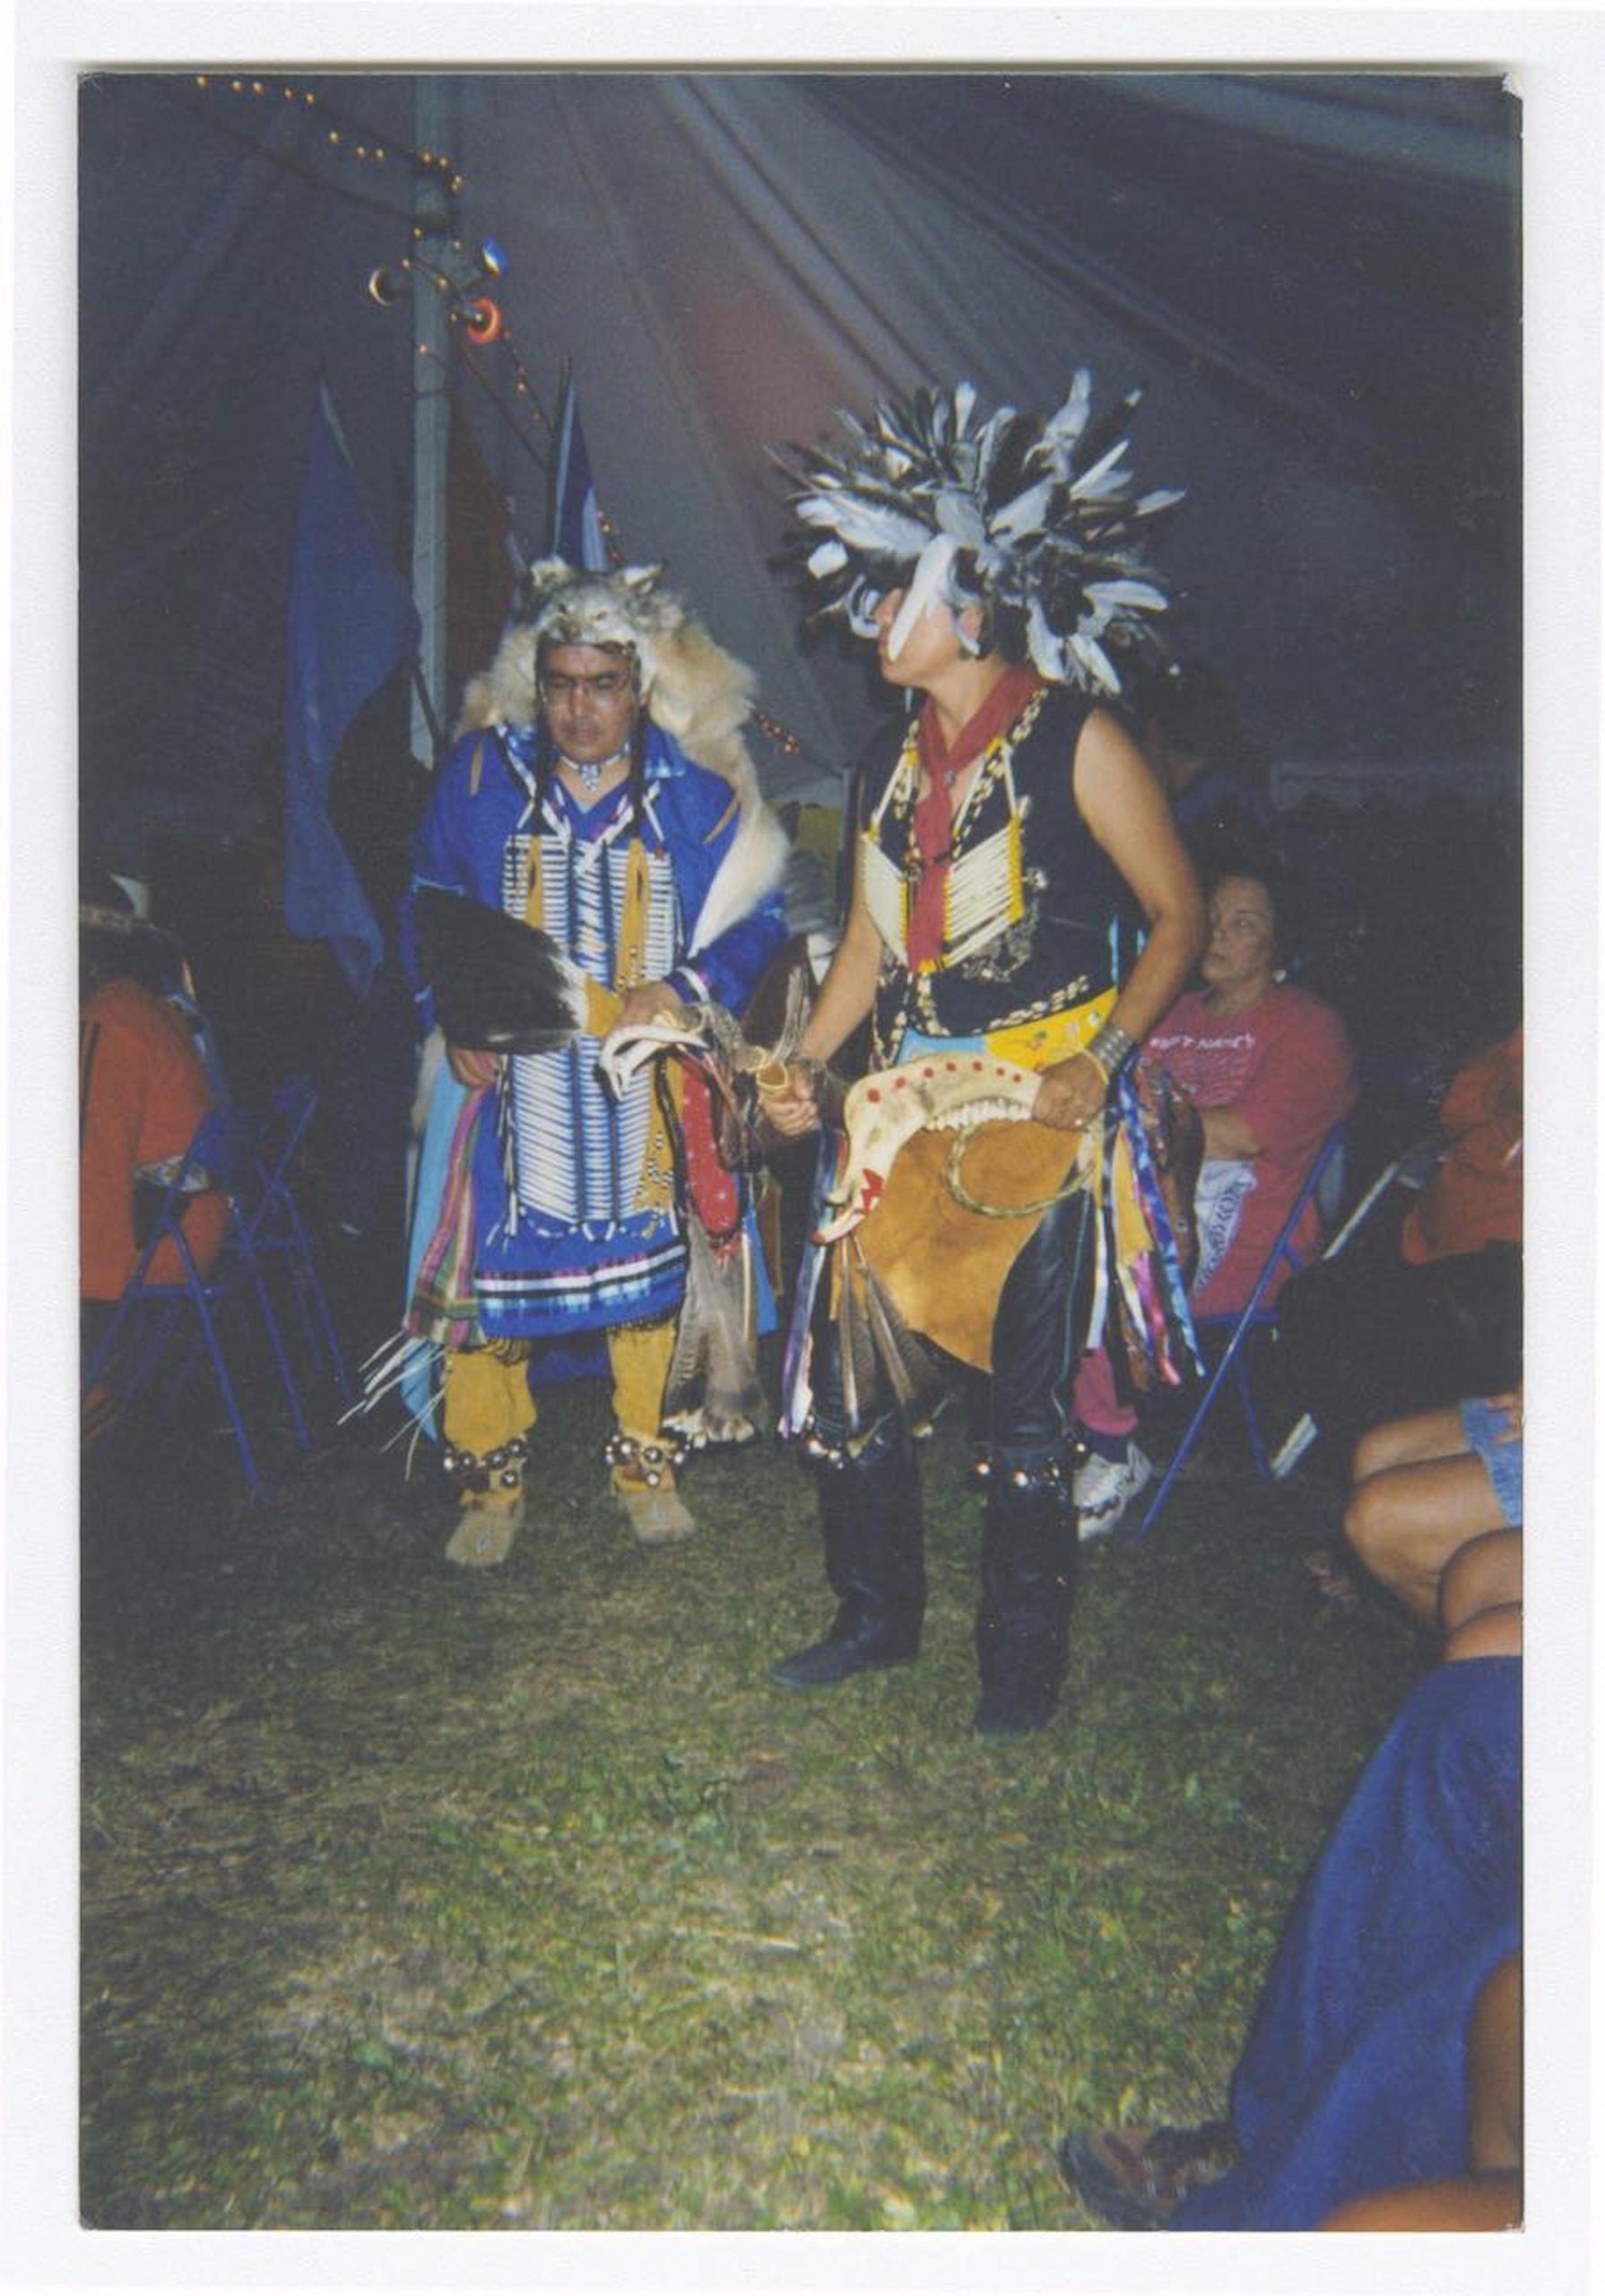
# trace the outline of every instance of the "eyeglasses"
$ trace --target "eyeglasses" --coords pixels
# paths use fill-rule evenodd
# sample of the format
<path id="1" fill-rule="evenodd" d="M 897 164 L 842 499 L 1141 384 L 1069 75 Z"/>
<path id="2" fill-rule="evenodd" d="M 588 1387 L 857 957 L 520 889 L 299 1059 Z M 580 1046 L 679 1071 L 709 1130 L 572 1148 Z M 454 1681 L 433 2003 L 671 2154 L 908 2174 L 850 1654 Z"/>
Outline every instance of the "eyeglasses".
<path id="1" fill-rule="evenodd" d="M 632 690 L 633 680 L 624 672 L 611 671 L 591 676 L 577 676 L 562 674 L 551 674 L 542 677 L 540 689 L 543 698 L 550 701 L 567 703 L 585 696 L 603 702 L 615 701 Z"/>

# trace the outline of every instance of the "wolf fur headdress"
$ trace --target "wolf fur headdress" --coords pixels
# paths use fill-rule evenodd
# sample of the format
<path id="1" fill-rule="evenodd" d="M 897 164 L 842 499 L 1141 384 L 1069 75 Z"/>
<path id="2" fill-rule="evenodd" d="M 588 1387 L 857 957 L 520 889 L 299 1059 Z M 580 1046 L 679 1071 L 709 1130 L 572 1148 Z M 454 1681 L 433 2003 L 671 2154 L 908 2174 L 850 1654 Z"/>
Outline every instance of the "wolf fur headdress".
<path id="1" fill-rule="evenodd" d="M 662 564 L 627 567 L 607 574 L 575 569 L 559 558 L 534 562 L 524 578 L 515 616 L 490 667 L 467 683 L 457 728 L 459 734 L 499 725 L 528 726 L 535 717 L 537 659 L 542 644 L 627 648 L 636 658 L 646 714 L 694 761 L 729 783 L 741 811 L 741 826 L 697 918 L 692 957 L 777 884 L 784 874 L 788 847 L 780 825 L 761 797 L 757 772 L 743 735 L 756 683 L 751 671 L 720 647 L 663 582 Z"/>
<path id="2" fill-rule="evenodd" d="M 804 531 L 793 545 L 809 577 L 827 592 L 816 613 L 840 613 L 858 636 L 875 635 L 874 610 L 891 589 L 907 592 L 889 637 L 894 656 L 920 614 L 933 603 L 983 608 L 993 643 L 1004 639 L 1045 678 L 1102 694 L 1120 691 L 1119 654 L 1159 651 L 1150 619 L 1165 612 L 1168 599 L 1145 560 L 1146 526 L 1183 498 L 1173 490 L 1134 495 L 1124 430 L 1141 395 L 1134 390 L 1095 422 L 1089 372 L 1077 372 L 1063 405 L 1046 418 L 1005 405 L 980 422 L 976 387 L 918 390 L 908 405 L 879 401 L 867 423 L 844 413 L 845 442 L 794 457 L 794 510 Z"/>

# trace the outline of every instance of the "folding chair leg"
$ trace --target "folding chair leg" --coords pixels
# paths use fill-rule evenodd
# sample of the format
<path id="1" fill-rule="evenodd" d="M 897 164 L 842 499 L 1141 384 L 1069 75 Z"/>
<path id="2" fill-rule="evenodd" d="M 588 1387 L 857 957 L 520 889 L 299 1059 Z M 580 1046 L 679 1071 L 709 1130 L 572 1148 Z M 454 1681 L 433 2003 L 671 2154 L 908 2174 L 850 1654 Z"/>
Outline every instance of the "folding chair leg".
<path id="1" fill-rule="evenodd" d="M 196 1332 L 189 1332 L 183 1352 L 167 1381 L 156 1406 L 156 1416 L 160 1422 L 169 1418 L 190 1384 L 198 1363 L 204 1358 L 204 1349 L 201 1336 Z"/>
<path id="2" fill-rule="evenodd" d="M 321 1365 L 325 1344 L 314 1314 L 305 1272 L 292 1257 L 288 1264 L 289 1288 L 299 1322 L 299 1334 L 305 1344 L 307 1361 L 315 1372 Z"/>
<path id="3" fill-rule="evenodd" d="M 1235 1370 L 1248 1436 L 1257 1472 L 1262 1480 L 1273 1480 L 1273 1471 L 1267 1460 L 1243 1352 L 1279 1265 L 1297 1266 L 1291 1250 L 1291 1239 L 1306 1205 L 1314 1199 L 1320 1182 L 1342 1150 L 1343 1134 L 1341 1125 L 1332 1127 L 1319 1150 L 1275 1244 L 1266 1257 L 1248 1299 L 1236 1319 L 1231 1336 L 1167 1471 L 1138 1528 L 1127 1537 L 1132 1544 L 1146 1538 L 1167 1501 L 1172 1485 L 1196 1443 L 1227 1376 Z"/>
<path id="4" fill-rule="evenodd" d="M 197 1291 L 191 1294 L 220 1389 L 239 1448 L 244 1470 L 254 1494 L 259 1497 L 265 1495 L 266 1485 L 258 1467 L 241 1411 L 228 1370 L 214 1318 L 203 1294 Z"/>
<path id="5" fill-rule="evenodd" d="M 1226 1379 L 1239 1362 L 1243 1345 L 1251 1326 L 1249 1319 L 1254 1302 L 1251 1302 L 1208 1383 L 1180 1443 L 1136 1532 L 1128 1535 L 1127 1543 L 1136 1544 L 1147 1536 L 1160 1512 L 1178 1474 L 1193 1450 Z"/>
<path id="6" fill-rule="evenodd" d="M 306 1276 L 315 1309 L 322 1328 L 336 1384 L 343 1403 L 349 1407 L 357 1401 L 356 1394 L 325 1291 L 315 1268 L 308 1262 Z"/>
<path id="7" fill-rule="evenodd" d="M 81 1392 L 86 1394 L 102 1380 L 108 1367 L 115 1358 L 117 1342 L 131 1319 L 129 1296 L 126 1292 L 118 1300 L 98 1340 L 91 1348 L 81 1371 Z"/>
<path id="8" fill-rule="evenodd" d="M 1247 1367 L 1245 1349 L 1238 1357 L 1236 1367 L 1237 1387 L 1242 1414 L 1256 1472 L 1262 1481 L 1271 1480 L 1269 1465 L 1265 1451 Z"/>
<path id="9" fill-rule="evenodd" d="M 147 1389 L 155 1386 L 169 1341 L 180 1315 L 180 1303 L 173 1299 L 161 1303 L 160 1318 L 153 1336 L 129 1349 L 128 1375 L 123 1392 L 123 1402 L 130 1408 Z"/>
<path id="10" fill-rule="evenodd" d="M 294 1242 L 292 1270 L 298 1293 L 310 1300 L 311 1307 L 321 1332 L 343 1403 L 350 1406 L 357 1398 L 305 1222 L 293 1198 L 286 1197 L 286 1212 Z"/>
<path id="11" fill-rule="evenodd" d="M 343 1403 L 349 1407 L 357 1398 L 323 1284 L 308 1249 L 292 1265 L 292 1279 L 313 1361 L 320 1362 L 326 1357 Z"/>
<path id="12" fill-rule="evenodd" d="M 303 1451 L 310 1450 L 310 1439 L 299 1393 L 264 1278 L 258 1269 L 254 1272 L 254 1285 L 263 1322 L 267 1334 L 289 1406 L 293 1429 L 299 1447 Z"/>

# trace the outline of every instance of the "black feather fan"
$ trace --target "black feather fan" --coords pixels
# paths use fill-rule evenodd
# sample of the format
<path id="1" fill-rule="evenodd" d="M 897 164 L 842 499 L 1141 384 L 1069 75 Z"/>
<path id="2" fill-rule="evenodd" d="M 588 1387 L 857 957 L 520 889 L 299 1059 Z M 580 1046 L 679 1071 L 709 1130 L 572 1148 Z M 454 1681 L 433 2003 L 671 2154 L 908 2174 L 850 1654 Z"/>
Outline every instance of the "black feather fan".
<path id="1" fill-rule="evenodd" d="M 425 886 L 414 897 L 413 907 L 421 972 L 433 991 L 438 1019 L 448 1042 L 464 1048 L 524 1054 L 553 1048 L 571 1040 L 583 1026 L 586 1010 L 584 978 L 546 933 L 467 898 Z"/>

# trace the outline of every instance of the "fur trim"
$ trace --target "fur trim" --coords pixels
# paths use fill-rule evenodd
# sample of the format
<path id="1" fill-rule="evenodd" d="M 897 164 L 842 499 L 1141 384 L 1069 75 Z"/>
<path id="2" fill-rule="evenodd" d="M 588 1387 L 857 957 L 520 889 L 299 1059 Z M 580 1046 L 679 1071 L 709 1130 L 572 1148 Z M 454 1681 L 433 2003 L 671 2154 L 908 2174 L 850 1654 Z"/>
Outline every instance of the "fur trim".
<path id="1" fill-rule="evenodd" d="M 565 642 L 628 647 L 638 657 L 646 712 L 695 761 L 718 775 L 742 794 L 757 792 L 757 778 L 741 730 L 750 716 L 756 681 L 750 669 L 724 650 L 675 598 L 658 588 L 656 568 L 628 569 L 617 576 L 577 575 L 559 560 L 539 561 L 526 576 L 523 617 L 506 635 L 490 667 L 468 682 L 455 732 L 459 735 L 502 723 L 523 726 L 534 721 L 537 647 L 543 630 Z"/>
<path id="2" fill-rule="evenodd" d="M 692 961 L 729 927 L 750 913 L 760 900 L 782 884 L 790 851 L 785 833 L 770 808 L 755 793 L 750 804 L 743 804 L 742 821 L 735 839 L 714 878 L 697 920 L 687 956 Z"/>
<path id="3" fill-rule="evenodd" d="M 616 576 L 577 575 L 560 561 L 546 559 L 529 570 L 523 608 L 528 616 L 507 633 L 490 667 L 468 683 L 455 732 L 460 735 L 499 724 L 531 724 L 534 707 L 536 651 L 540 627 L 596 633 L 558 641 L 631 646 L 639 658 L 647 715 L 696 763 L 730 785 L 742 815 L 734 842 L 717 872 L 696 923 L 690 955 L 693 958 L 780 883 L 789 846 L 778 822 L 764 800 L 744 734 L 756 683 L 752 670 L 725 651 L 672 595 L 660 589 L 658 568 L 627 569 Z"/>

